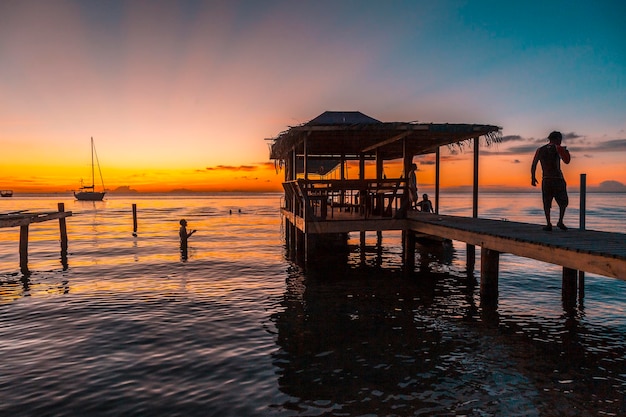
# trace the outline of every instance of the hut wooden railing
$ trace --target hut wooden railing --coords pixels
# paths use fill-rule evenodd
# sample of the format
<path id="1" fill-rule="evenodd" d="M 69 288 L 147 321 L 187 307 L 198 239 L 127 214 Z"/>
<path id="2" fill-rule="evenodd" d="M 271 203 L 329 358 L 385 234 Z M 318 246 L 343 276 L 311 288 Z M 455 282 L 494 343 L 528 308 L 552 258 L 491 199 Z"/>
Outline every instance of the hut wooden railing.
<path id="1" fill-rule="evenodd" d="M 393 179 L 339 180 L 308 180 L 300 179 L 283 183 L 285 194 L 285 209 L 302 218 L 310 220 L 328 220 L 334 218 L 336 212 L 348 212 L 355 218 L 365 219 L 372 216 L 391 217 L 398 208 L 404 195 L 407 191 L 407 184 L 404 178 Z"/>

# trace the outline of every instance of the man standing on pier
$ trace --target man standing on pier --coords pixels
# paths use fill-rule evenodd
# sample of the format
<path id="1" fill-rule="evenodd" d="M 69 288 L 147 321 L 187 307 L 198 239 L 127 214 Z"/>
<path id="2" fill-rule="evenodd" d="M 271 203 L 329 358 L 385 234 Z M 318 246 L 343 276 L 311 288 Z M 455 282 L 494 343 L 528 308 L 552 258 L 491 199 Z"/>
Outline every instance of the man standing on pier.
<path id="1" fill-rule="evenodd" d="M 537 163 L 540 161 L 543 173 L 542 180 L 542 189 L 543 205 L 547 224 L 543 228 L 544 231 L 552 231 L 550 212 L 553 198 L 559 206 L 559 219 L 556 226 L 563 230 L 567 230 L 567 227 L 563 224 L 563 219 L 568 202 L 568 196 L 566 188 L 566 183 L 560 167 L 560 160 L 569 165 L 571 157 L 569 152 L 565 146 L 561 146 L 562 140 L 562 134 L 557 131 L 552 131 L 548 137 L 549 143 L 537 149 L 531 167 L 531 182 L 532 186 L 536 186 L 538 182 L 535 175 Z"/>

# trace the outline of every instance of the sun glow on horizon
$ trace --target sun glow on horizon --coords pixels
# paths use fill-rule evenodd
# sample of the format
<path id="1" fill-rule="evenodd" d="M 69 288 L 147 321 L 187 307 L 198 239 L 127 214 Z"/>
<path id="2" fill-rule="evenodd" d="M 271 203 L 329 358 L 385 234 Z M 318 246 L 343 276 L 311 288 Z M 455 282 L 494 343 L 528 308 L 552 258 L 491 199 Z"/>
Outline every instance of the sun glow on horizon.
<path id="1" fill-rule="evenodd" d="M 625 5 L 617 2 L 564 7 L 547 28 L 543 6 L 525 5 L 522 20 L 514 3 L 497 8 L 454 2 L 364 2 L 357 10 L 349 3 L 299 2 L 148 2 L 88 2 L 52 0 L 44 2 L 0 2 L 0 154 L 0 188 L 23 192 L 64 192 L 79 188 L 81 178 L 90 180 L 89 137 L 94 138 L 106 188 L 165 192 L 177 189 L 197 191 L 282 191 L 283 172 L 277 172 L 269 159 L 266 139 L 329 110 L 357 110 L 382 121 L 413 121 L 441 123 L 482 123 L 502 126 L 506 141 L 480 152 L 480 186 L 530 188 L 530 160 L 551 129 L 565 132 L 573 163 L 563 167 L 568 184 L 576 187 L 579 173 L 587 173 L 590 187 L 609 181 L 626 185 L 624 101 L 625 38 L 621 19 Z M 473 173 L 471 152 L 442 153 L 441 187 L 470 187 Z M 419 182 L 434 185 L 433 157 L 416 157 Z M 553 30 L 561 25 L 577 30 Z"/>

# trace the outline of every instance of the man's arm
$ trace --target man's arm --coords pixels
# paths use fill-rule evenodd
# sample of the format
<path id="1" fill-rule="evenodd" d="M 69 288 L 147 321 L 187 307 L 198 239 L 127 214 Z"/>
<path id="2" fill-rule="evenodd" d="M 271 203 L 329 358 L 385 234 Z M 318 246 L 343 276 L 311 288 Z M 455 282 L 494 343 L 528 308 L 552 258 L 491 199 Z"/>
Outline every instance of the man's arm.
<path id="1" fill-rule="evenodd" d="M 538 148 L 534 156 L 531 167 L 531 184 L 532 186 L 536 186 L 538 182 L 535 175 L 536 171 L 537 164 L 539 160 L 539 150 Z"/>
<path id="2" fill-rule="evenodd" d="M 569 152 L 566 147 L 558 145 L 557 144 L 556 148 L 562 160 L 565 164 L 569 164 L 571 159 L 571 157 Z"/>

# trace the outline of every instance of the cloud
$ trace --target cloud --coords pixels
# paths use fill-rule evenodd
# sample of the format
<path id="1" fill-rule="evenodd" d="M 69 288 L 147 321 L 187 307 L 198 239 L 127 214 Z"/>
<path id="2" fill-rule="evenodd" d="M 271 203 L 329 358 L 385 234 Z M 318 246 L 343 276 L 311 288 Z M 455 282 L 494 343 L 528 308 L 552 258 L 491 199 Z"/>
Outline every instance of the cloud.
<path id="1" fill-rule="evenodd" d="M 608 180 L 600 183 L 598 187 L 596 189 L 597 191 L 606 192 L 626 192 L 626 185 L 618 181 L 612 180 Z"/>
<path id="2" fill-rule="evenodd" d="M 435 160 L 427 159 L 426 160 L 422 160 L 418 161 L 419 165 L 427 165 L 425 166 L 431 165 L 431 166 L 436 164 L 436 162 Z"/>
<path id="3" fill-rule="evenodd" d="M 584 148 L 588 151 L 605 152 L 619 152 L 626 151 L 626 139 L 613 139 L 615 140 L 610 140 L 597 143 L 594 145 Z"/>
<path id="4" fill-rule="evenodd" d="M 563 134 L 563 138 L 564 140 L 575 139 L 583 137 L 585 137 L 572 132 L 569 133 Z"/>
<path id="5" fill-rule="evenodd" d="M 564 145 L 567 145 L 569 150 L 576 154 L 583 155 L 588 158 L 592 157 L 592 153 L 597 152 L 626 152 L 626 139 L 615 139 L 599 141 L 591 141 L 586 136 L 573 132 L 568 132 L 563 135 L 564 139 Z M 540 146 L 547 143 L 547 138 L 526 138 L 520 135 L 507 135 L 502 138 L 502 143 L 514 144 L 512 146 L 508 146 L 504 149 L 487 149 L 481 150 L 481 154 L 490 155 L 507 155 L 534 154 L 535 150 Z"/>
<path id="6" fill-rule="evenodd" d="M 501 143 L 517 141 L 523 141 L 528 140 L 519 135 L 506 135 L 508 136 L 503 136 L 501 140 Z"/>
<path id="7" fill-rule="evenodd" d="M 237 166 L 223 165 L 218 165 L 216 166 L 210 167 L 206 167 L 207 172 L 208 171 L 253 171 L 257 169 L 258 169 L 258 167 L 254 165 L 241 165 Z"/>

